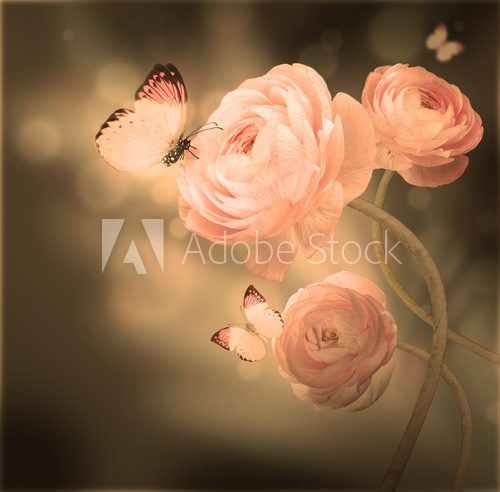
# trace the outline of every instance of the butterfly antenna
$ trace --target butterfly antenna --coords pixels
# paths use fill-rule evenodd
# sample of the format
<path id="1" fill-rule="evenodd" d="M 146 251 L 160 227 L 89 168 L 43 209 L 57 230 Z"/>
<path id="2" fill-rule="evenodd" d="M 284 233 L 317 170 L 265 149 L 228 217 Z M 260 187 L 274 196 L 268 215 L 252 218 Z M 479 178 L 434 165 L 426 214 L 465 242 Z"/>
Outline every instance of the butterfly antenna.
<path id="1" fill-rule="evenodd" d="M 193 132 L 198 130 L 204 127 L 205 126 L 213 124 L 217 124 L 214 122 L 209 122 L 205 123 L 201 125 L 195 129 L 194 128 Z"/>
<path id="2" fill-rule="evenodd" d="M 201 125 L 193 130 L 186 138 L 187 138 L 205 126 L 210 125 L 217 125 L 217 123 L 215 122 L 208 122 L 206 123 Z"/>
<path id="3" fill-rule="evenodd" d="M 215 122 L 209 122 L 202 125 L 195 129 L 188 135 L 184 138 L 188 139 L 192 137 L 201 132 L 210 130 L 214 129 L 218 129 L 222 130 L 222 128 L 218 126 L 219 125 Z M 216 126 L 212 126 L 209 128 L 202 128 L 209 125 L 214 125 Z"/>

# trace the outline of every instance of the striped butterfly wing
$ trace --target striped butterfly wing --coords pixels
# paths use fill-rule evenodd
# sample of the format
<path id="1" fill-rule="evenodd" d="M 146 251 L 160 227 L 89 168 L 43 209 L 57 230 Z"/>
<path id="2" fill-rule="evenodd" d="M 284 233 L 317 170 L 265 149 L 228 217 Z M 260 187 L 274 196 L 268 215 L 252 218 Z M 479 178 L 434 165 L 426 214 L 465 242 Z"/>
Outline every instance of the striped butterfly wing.
<path id="1" fill-rule="evenodd" d="M 258 335 L 249 331 L 244 327 L 232 325 L 221 329 L 212 336 L 211 341 L 225 349 L 231 351 L 236 351 L 237 355 L 243 360 L 253 362 L 262 359 L 265 354 L 265 347 L 262 338 Z"/>
<path id="2" fill-rule="evenodd" d="M 160 163 L 163 157 L 180 140 L 186 121 L 187 93 L 181 74 L 173 64 L 156 64 L 136 92 L 135 97 L 134 110 L 126 109 L 120 109 L 114 112 L 102 126 L 96 136 L 96 146 L 99 153 L 110 165 L 119 170 L 126 171 L 139 171 Z"/>
<path id="3" fill-rule="evenodd" d="M 269 308 L 266 300 L 257 290 L 252 284 L 247 289 L 244 296 L 243 305 L 245 316 L 248 322 L 252 324 L 255 327 L 256 333 L 266 338 L 274 338 L 279 336 L 283 328 L 283 321 L 279 312 Z"/>

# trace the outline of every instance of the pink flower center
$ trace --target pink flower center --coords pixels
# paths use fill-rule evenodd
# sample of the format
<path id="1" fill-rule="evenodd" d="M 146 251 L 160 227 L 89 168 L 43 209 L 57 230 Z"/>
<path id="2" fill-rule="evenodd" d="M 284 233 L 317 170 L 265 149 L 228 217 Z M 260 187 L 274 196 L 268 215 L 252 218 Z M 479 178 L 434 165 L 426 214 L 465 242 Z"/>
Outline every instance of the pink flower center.
<path id="1" fill-rule="evenodd" d="M 329 328 L 328 328 L 323 331 L 322 338 L 323 341 L 338 341 L 338 337 L 339 338 L 337 334 L 333 329 Z"/>
<path id="2" fill-rule="evenodd" d="M 441 109 L 441 105 L 439 101 L 432 92 L 425 89 L 419 89 L 420 99 L 420 103 L 423 108 L 435 110 L 439 111 Z"/>
<path id="3" fill-rule="evenodd" d="M 337 343 L 339 340 L 339 336 L 336 330 L 324 322 L 320 322 L 319 324 L 315 324 L 309 327 L 306 333 L 306 339 L 309 344 L 316 350 L 322 350 L 331 348 L 337 345 Z"/>
<path id="4" fill-rule="evenodd" d="M 257 127 L 253 123 L 249 123 L 235 130 L 234 132 L 228 140 L 226 145 L 225 154 L 243 154 L 248 155 L 252 150 L 258 131 Z"/>

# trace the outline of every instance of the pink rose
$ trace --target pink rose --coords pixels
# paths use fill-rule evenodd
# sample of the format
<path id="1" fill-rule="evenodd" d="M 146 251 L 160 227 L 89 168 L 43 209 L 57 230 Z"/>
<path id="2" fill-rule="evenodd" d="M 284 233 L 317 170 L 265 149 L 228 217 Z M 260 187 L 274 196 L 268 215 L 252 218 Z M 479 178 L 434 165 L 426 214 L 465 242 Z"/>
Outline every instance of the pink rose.
<path id="1" fill-rule="evenodd" d="M 298 245 L 302 245 L 307 255 L 314 253 L 309 238 L 314 233 L 325 237 L 315 237 L 313 246 L 322 247 L 333 232 L 345 205 L 365 190 L 371 177 L 376 153 L 373 127 L 362 105 L 346 94 L 338 93 L 333 100 L 324 80 L 316 71 L 304 64 L 279 65 L 263 76 L 247 80 L 224 97 L 219 107 L 209 118 L 224 129 L 203 132 L 193 141 L 200 160 L 191 158 L 181 170 L 178 182 L 180 191 L 179 212 L 188 229 L 214 242 L 234 243 L 241 241 L 253 243 L 264 238 L 269 244 L 252 245 L 246 264 L 248 268 L 263 278 L 281 280 L 285 275 L 296 254 Z M 283 245 L 281 258 L 276 254 L 279 244 Z M 270 246 L 275 253 L 269 258 Z"/>
<path id="2" fill-rule="evenodd" d="M 323 282 L 311 284 L 290 297 L 283 314 L 284 328 L 282 334 L 273 343 L 274 353 L 279 365 L 280 372 L 291 384 L 293 390 L 300 399 L 309 400 L 319 409 L 334 409 L 345 407 L 349 410 L 360 410 L 368 407 L 380 397 L 389 383 L 394 367 L 394 354 L 396 343 L 396 325 L 386 306 L 385 297 L 381 290 L 365 278 L 350 272 L 340 272 L 326 278 Z"/>
<path id="3" fill-rule="evenodd" d="M 363 92 L 362 101 L 369 114 L 374 126 L 377 140 L 377 165 L 383 168 L 396 170 L 410 184 L 433 187 L 450 183 L 462 175 L 468 163 L 468 158 L 464 154 L 476 147 L 482 138 L 483 132 L 481 118 L 472 108 L 468 99 L 457 86 L 450 84 L 423 68 L 397 64 L 398 65 L 379 67 L 368 75 Z"/>

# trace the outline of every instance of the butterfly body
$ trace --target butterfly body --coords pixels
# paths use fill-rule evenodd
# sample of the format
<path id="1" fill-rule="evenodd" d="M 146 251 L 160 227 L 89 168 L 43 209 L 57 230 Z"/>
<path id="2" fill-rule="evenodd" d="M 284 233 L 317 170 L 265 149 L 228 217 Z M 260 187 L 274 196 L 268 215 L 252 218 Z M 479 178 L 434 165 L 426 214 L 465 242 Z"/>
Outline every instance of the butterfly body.
<path id="1" fill-rule="evenodd" d="M 238 356 L 243 360 L 252 362 L 263 358 L 265 354 L 265 347 L 264 343 L 269 338 L 275 338 L 281 333 L 283 326 L 283 322 L 279 312 L 268 308 L 266 300 L 251 284 L 247 289 L 244 296 L 243 304 L 241 308 L 245 323 L 228 325 L 215 333 L 210 340 L 225 349 L 230 351 L 235 350 Z"/>
<path id="2" fill-rule="evenodd" d="M 256 329 L 251 323 L 247 322 L 244 326 L 249 332 L 254 333 L 256 332 Z"/>
<path id="3" fill-rule="evenodd" d="M 162 163 L 168 167 L 172 166 L 174 164 L 183 158 L 186 151 L 190 151 L 191 146 L 191 140 L 187 138 L 180 138 L 178 142 L 162 159 Z"/>

